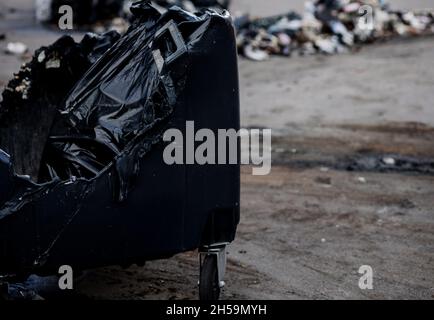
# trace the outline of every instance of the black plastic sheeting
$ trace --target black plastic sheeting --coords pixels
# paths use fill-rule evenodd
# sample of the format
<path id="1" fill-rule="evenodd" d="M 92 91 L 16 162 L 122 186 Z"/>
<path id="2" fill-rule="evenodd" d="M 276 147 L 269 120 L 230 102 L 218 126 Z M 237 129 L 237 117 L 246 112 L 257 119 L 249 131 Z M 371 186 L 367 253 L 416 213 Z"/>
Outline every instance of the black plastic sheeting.
<path id="1" fill-rule="evenodd" d="M 131 8 L 136 18 L 126 35 L 119 40 L 120 36 L 113 31 L 100 36 L 88 35 L 77 45 L 71 37 L 64 36 L 49 47 L 39 49 L 30 63 L 24 66 L 16 78 L 8 84 L 0 111 L 0 121 L 1 127 L 0 146 L 13 157 L 15 171 L 21 175 L 28 175 L 40 184 L 58 179 L 93 178 L 114 160 L 125 165 L 130 164 L 123 154 L 129 153 L 128 159 L 137 159 L 137 153 L 143 155 L 161 134 L 161 130 L 151 130 L 170 116 L 177 99 L 177 92 L 182 88 L 187 64 L 182 65 L 182 70 L 171 70 L 170 76 L 154 62 L 156 53 L 166 60 L 169 55 L 180 59 L 187 49 L 181 38 L 177 44 L 170 33 L 179 28 L 188 36 L 200 20 L 179 9 L 175 8 L 162 17 L 154 8 L 144 3 L 139 3 Z M 120 181 L 123 186 L 136 169 L 119 167 Z M 147 143 L 141 145 L 140 150 L 134 146 L 143 135 L 147 135 Z M 192 42 L 201 34 L 193 34 Z M 174 19 L 169 19 L 170 15 L 175 15 Z"/>
<path id="2" fill-rule="evenodd" d="M 163 148 L 162 135 L 166 128 L 185 128 L 185 121 L 194 119 L 197 129 L 206 128 L 216 131 L 221 128 L 239 130 L 239 99 L 235 35 L 229 14 L 210 11 L 195 15 L 174 7 L 162 15 L 146 1 L 133 4 L 134 21 L 123 37 L 112 33 L 97 37 L 89 35 L 78 45 L 69 37 L 62 38 L 51 46 L 38 50 L 33 58 L 8 85 L 0 109 L 1 136 L 0 147 L 0 273 L 30 273 L 53 272 L 62 264 L 73 265 L 75 270 L 105 265 L 130 263 L 169 256 L 207 244 L 233 241 L 239 219 L 239 165 L 217 166 L 167 166 L 162 159 Z"/>
<path id="3" fill-rule="evenodd" d="M 80 177 L 91 178 L 95 176 L 113 160 L 117 161 L 120 183 L 125 188 L 131 175 L 137 170 L 130 161 L 145 153 L 161 134 L 161 130 L 152 131 L 161 122 L 169 117 L 177 100 L 177 93 L 182 85 L 183 78 L 175 79 L 173 69 L 171 76 L 159 76 L 166 70 L 159 70 L 154 60 L 155 51 L 159 41 L 171 41 L 170 36 L 166 39 L 154 39 L 160 26 L 157 22 L 161 15 L 152 9 L 137 6 L 132 9 L 137 15 L 146 17 L 135 22 L 128 33 L 119 41 L 99 60 L 92 67 L 70 92 L 60 116 L 55 121 L 44 156 L 41 177 L 49 180 L 59 177 L 63 180 L 72 177 Z M 142 143 L 140 148 L 136 147 L 137 141 L 146 135 L 147 143 Z M 168 26 L 175 23 L 167 21 Z M 127 150 L 128 156 L 123 155 Z"/>
<path id="4" fill-rule="evenodd" d="M 195 9 L 198 10 L 209 8 L 215 8 L 228 10 L 230 5 L 230 0 L 154 0 L 153 2 L 159 6 L 166 8 L 169 8 L 175 5 L 176 6 L 189 10 L 190 9 L 189 4 L 194 6 Z"/>

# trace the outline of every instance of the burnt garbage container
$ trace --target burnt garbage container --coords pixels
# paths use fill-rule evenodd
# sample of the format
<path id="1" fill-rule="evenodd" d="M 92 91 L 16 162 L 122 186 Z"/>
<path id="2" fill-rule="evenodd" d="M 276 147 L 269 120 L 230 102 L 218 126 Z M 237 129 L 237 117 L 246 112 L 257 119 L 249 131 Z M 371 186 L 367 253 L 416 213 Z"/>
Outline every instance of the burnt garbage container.
<path id="1" fill-rule="evenodd" d="M 103 53 L 72 86 L 62 103 L 54 108 L 53 123 L 49 128 L 43 150 L 31 150 L 40 153 L 37 176 L 15 171 L 14 163 L 27 156 L 9 141 L 27 126 L 15 118 L 7 139 L 1 140 L 0 163 L 0 271 L 3 281 L 19 277 L 24 278 L 32 274 L 43 275 L 56 274 L 61 265 L 70 265 L 75 271 L 112 265 L 126 266 L 155 259 L 166 259 L 178 253 L 200 249 L 200 298 L 205 299 L 218 299 L 223 284 L 227 245 L 234 240 L 240 216 L 240 169 L 238 164 L 214 165 L 183 164 L 167 165 L 162 156 L 167 143 L 162 140 L 165 130 L 175 128 L 185 133 L 186 121 L 194 121 L 195 130 L 205 128 L 217 133 L 218 129 L 239 129 L 239 100 L 236 47 L 233 27 L 228 12 L 207 11 L 194 15 L 175 7 L 162 14 L 145 1 L 133 4 L 134 21 L 128 32 Z M 14 113 L 14 106 L 9 105 L 6 112 Z M 32 103 L 31 92 L 25 103 Z M 2 108 L 9 101 L 5 97 Z"/>

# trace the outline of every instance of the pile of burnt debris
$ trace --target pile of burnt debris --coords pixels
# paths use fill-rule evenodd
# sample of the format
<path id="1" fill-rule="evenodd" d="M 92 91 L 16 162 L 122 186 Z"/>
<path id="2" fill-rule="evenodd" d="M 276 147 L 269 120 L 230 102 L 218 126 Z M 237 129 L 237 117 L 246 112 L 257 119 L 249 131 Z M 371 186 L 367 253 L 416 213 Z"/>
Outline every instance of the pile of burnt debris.
<path id="1" fill-rule="evenodd" d="M 252 19 L 246 14 L 235 19 L 239 52 L 250 59 L 260 61 L 267 59 L 271 55 L 278 55 L 289 56 L 295 52 L 302 55 L 319 53 L 328 54 L 334 54 L 344 52 L 358 45 L 393 36 L 407 36 L 434 33 L 434 11 L 427 10 L 418 12 L 393 11 L 383 0 L 318 0 L 305 2 L 305 13 L 301 15 L 295 12 L 291 12 L 273 17 Z"/>
<path id="2" fill-rule="evenodd" d="M 311 0 L 305 2 L 305 12 L 301 14 L 294 12 L 263 18 L 252 17 L 248 14 L 233 15 L 237 34 L 237 45 L 240 54 L 252 60 L 259 61 L 268 59 L 270 55 L 290 56 L 295 53 L 302 55 L 317 54 L 334 54 L 348 51 L 362 44 L 368 43 L 381 39 L 385 39 L 395 36 L 408 36 L 434 33 L 434 11 L 427 10 L 421 11 L 404 11 L 394 10 L 383 0 Z M 129 23 L 131 0 L 108 0 L 86 1 L 58 0 L 37 0 L 37 17 L 40 22 L 54 22 L 59 18 L 58 7 L 65 4 L 70 4 L 73 8 L 76 16 L 74 21 L 78 25 L 89 25 L 93 31 L 100 33 L 109 30 L 113 30 L 123 33 L 127 30 Z M 211 8 L 219 10 L 229 10 L 230 0 L 153 0 L 153 5 L 162 13 L 172 6 L 177 6 L 189 12 L 198 12 Z"/>

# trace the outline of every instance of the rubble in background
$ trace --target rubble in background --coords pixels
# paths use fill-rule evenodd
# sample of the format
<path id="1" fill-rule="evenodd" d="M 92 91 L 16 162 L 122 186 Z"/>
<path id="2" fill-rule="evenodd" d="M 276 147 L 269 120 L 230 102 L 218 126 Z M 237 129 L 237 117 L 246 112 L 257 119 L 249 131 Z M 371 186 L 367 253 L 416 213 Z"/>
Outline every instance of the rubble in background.
<path id="1" fill-rule="evenodd" d="M 434 32 L 434 11 L 407 12 L 391 10 L 384 0 L 316 0 L 306 1 L 304 15 L 293 12 L 265 18 L 253 18 L 246 14 L 240 15 L 234 18 L 234 22 L 237 32 L 237 42 L 239 53 L 249 59 L 256 61 L 262 61 L 268 59 L 270 55 L 290 56 L 295 53 L 302 55 L 318 54 L 333 54 L 346 52 L 358 45 L 393 36 L 406 36 L 417 35 Z M 122 34 L 126 32 L 129 26 L 131 0 L 105 0 L 76 2 L 69 0 L 37 0 L 37 19 L 42 22 L 53 22 L 58 19 L 57 8 L 64 4 L 71 4 L 78 17 L 74 19 L 74 23 L 81 26 L 88 25 L 94 32 L 102 33 L 108 30 L 114 30 Z M 189 12 L 196 12 L 210 8 L 221 10 L 229 10 L 230 0 L 155 0 L 151 2 L 162 13 L 172 6 L 177 6 Z"/>
<path id="2" fill-rule="evenodd" d="M 381 0 L 365 0 L 361 1 L 349 0 L 320 0 L 306 2 L 304 16 L 294 12 L 267 18 L 250 18 L 248 14 L 237 17 L 234 22 L 237 29 L 237 38 L 239 53 L 252 60 L 259 61 L 268 59 L 270 55 L 276 55 L 289 56 L 295 52 L 302 55 L 319 53 L 328 54 L 334 54 L 347 51 L 356 45 L 366 43 L 396 35 L 402 36 L 417 35 L 434 32 L 434 12 L 413 12 L 393 11 Z"/>

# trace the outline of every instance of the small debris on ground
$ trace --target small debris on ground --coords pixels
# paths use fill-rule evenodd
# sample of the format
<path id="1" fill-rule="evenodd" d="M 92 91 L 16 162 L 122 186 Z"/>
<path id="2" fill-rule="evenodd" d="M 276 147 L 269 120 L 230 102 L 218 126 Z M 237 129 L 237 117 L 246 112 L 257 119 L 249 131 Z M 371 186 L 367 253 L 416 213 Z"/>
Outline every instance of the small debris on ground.
<path id="1" fill-rule="evenodd" d="M 25 54 L 28 50 L 28 47 L 24 44 L 20 42 L 10 42 L 9 44 L 8 42 L 6 49 L 6 53 L 16 55 L 21 55 Z"/>
<path id="2" fill-rule="evenodd" d="M 383 158 L 384 165 L 385 164 L 391 166 L 395 166 L 396 164 L 396 160 L 394 158 L 388 157 L 387 157 Z"/>
<path id="3" fill-rule="evenodd" d="M 329 177 L 317 177 L 315 180 L 315 182 L 326 185 L 331 185 L 332 183 L 331 178 Z"/>
<path id="4" fill-rule="evenodd" d="M 418 11 L 412 11 L 392 10 L 388 4 L 380 0 L 349 1 L 329 0 L 327 1 L 306 1 L 304 15 L 293 11 L 270 17 L 260 18 L 252 17 L 248 14 L 238 15 L 234 21 L 237 31 L 237 40 L 239 52 L 247 58 L 254 61 L 260 61 L 267 60 L 270 55 L 290 56 L 294 53 L 301 55 L 309 55 L 318 53 L 328 55 L 347 52 L 363 44 L 396 36 L 412 36 L 424 34 L 433 34 L 434 18 L 433 12 L 428 10 Z M 371 14 L 372 19 L 365 16 Z"/>
<path id="5" fill-rule="evenodd" d="M 362 177 L 358 177 L 357 180 L 359 182 L 364 184 L 368 182 L 367 181 L 366 178 Z"/>

